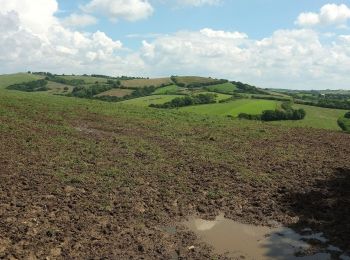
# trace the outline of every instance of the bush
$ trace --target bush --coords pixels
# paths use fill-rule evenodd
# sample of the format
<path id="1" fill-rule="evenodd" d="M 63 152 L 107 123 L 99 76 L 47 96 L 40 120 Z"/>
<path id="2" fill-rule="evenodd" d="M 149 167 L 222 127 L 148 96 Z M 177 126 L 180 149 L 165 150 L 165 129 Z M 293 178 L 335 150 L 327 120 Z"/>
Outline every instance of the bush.
<path id="1" fill-rule="evenodd" d="M 345 118 L 350 119 L 350 111 L 348 112 L 344 115 Z"/>
<path id="2" fill-rule="evenodd" d="M 337 121 L 339 126 L 342 130 L 350 133 L 350 119 L 343 117 L 342 117 L 337 120 L 339 121 Z"/>
<path id="3" fill-rule="evenodd" d="M 299 120 L 304 119 L 304 118 L 306 115 L 306 113 L 304 109 L 300 109 L 294 110 L 295 109 L 290 109 L 286 111 L 280 110 L 266 110 L 262 112 L 261 119 L 263 121 L 270 121 L 289 120 Z"/>
<path id="4" fill-rule="evenodd" d="M 261 120 L 261 115 L 253 115 L 245 113 L 240 113 L 238 116 L 239 119 L 243 119 L 254 120 Z"/>

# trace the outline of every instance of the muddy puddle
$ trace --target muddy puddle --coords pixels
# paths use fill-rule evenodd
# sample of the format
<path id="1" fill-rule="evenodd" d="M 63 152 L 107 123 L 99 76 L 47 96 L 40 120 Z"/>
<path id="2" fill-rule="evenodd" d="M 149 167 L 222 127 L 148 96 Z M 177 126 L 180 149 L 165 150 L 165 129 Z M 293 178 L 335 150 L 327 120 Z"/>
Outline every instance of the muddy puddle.
<path id="1" fill-rule="evenodd" d="M 322 233 L 312 233 L 310 229 L 305 229 L 302 235 L 295 232 L 291 229 L 284 227 L 271 228 L 267 227 L 242 224 L 225 218 L 222 213 L 213 221 L 204 220 L 193 217 L 184 223 L 189 229 L 198 235 L 200 239 L 213 247 L 217 254 L 225 254 L 235 259 L 260 259 L 258 260 L 271 259 L 285 260 L 294 259 L 318 260 L 329 259 L 339 259 L 350 260 L 350 257 L 346 256 L 340 249 L 331 245 L 327 244 L 327 240 Z M 316 242 L 318 246 L 316 251 L 311 249 L 310 241 Z"/>

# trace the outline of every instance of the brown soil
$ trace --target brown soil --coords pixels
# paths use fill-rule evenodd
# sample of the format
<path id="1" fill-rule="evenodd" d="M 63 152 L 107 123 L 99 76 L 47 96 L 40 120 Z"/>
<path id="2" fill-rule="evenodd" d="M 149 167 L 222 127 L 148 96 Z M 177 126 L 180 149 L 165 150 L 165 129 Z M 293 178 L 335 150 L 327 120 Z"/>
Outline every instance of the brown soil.
<path id="1" fill-rule="evenodd" d="M 83 110 L 74 115 L 62 112 L 61 117 L 49 117 L 44 114 L 33 113 L 20 124 L 11 118 L 0 118 L 0 122 L 11 130 L 0 132 L 0 258 L 11 259 L 67 259 L 211 259 L 215 257 L 210 247 L 200 242 L 196 236 L 179 223 L 190 215 L 196 214 L 204 218 L 213 218 L 221 212 L 227 217 L 244 223 L 267 224 L 277 221 L 295 228 L 309 227 L 316 231 L 321 231 L 338 246 L 345 250 L 350 250 L 350 159 L 350 135 L 328 131 L 304 129 L 292 129 L 264 126 L 226 126 L 220 127 L 207 124 L 176 123 L 176 128 L 165 120 L 157 119 L 142 119 L 133 121 L 123 117 L 105 116 Z M 7 108 L 19 112 L 19 107 Z"/>

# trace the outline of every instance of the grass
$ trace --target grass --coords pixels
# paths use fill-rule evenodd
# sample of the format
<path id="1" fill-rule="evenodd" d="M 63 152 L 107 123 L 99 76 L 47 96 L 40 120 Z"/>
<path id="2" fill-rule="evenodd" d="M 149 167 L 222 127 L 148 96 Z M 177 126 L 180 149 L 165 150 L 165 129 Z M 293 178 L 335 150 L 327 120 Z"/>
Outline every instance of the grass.
<path id="1" fill-rule="evenodd" d="M 163 95 L 176 94 L 180 91 L 185 89 L 180 87 L 179 87 L 175 85 L 168 85 L 170 86 L 163 87 L 156 90 L 153 94 L 156 95 Z"/>
<path id="2" fill-rule="evenodd" d="M 113 89 L 109 90 L 105 92 L 99 94 L 96 96 L 108 96 L 123 97 L 128 95 L 132 93 L 133 91 L 134 90 L 124 89 Z"/>
<path id="3" fill-rule="evenodd" d="M 171 78 L 155 78 L 153 79 L 140 79 L 126 80 L 122 80 L 121 83 L 123 87 L 130 88 L 136 88 L 140 87 L 140 88 L 148 86 L 152 86 L 152 85 L 157 87 L 162 85 L 163 84 L 169 84 L 173 82 L 169 79 Z"/>
<path id="4" fill-rule="evenodd" d="M 4 88 L 10 85 L 26 82 L 31 81 L 42 79 L 44 77 L 37 75 L 35 75 L 27 73 L 16 73 L 18 74 L 14 74 L 0 75 L 0 88 Z"/>
<path id="5" fill-rule="evenodd" d="M 306 127 L 326 129 L 333 130 L 340 130 L 337 121 L 339 117 L 343 116 L 346 110 L 334 109 L 303 105 L 296 104 L 292 108 L 301 108 L 306 111 L 306 115 L 305 119 L 298 121 L 284 121 L 274 122 L 271 124 L 277 124 L 286 126 L 301 127 Z"/>
<path id="6" fill-rule="evenodd" d="M 221 93 L 228 94 L 232 94 L 234 90 L 236 90 L 237 89 L 235 85 L 231 83 L 226 83 L 222 84 L 214 85 L 206 87 L 209 91 Z"/>
<path id="7" fill-rule="evenodd" d="M 209 115 L 213 115 L 226 116 L 224 115 L 238 116 L 240 113 L 259 114 L 264 110 L 275 109 L 279 107 L 280 102 L 269 100 L 241 99 L 225 103 L 221 103 L 195 106 L 180 108 L 181 111 L 193 112 L 193 113 Z"/>
<path id="8" fill-rule="evenodd" d="M 121 102 L 121 103 L 126 104 L 138 106 L 147 107 L 151 104 L 162 104 L 171 100 L 177 97 L 181 97 L 181 95 L 152 95 L 154 96 L 149 96 L 133 99 Z"/>

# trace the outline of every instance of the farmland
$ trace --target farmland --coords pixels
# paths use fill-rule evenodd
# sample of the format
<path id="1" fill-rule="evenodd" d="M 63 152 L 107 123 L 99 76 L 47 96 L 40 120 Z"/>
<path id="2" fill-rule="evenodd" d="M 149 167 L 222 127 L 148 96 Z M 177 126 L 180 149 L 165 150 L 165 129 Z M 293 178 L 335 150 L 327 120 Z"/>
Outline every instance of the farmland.
<path id="1" fill-rule="evenodd" d="M 231 83 L 222 83 L 224 84 L 220 84 L 207 87 L 207 90 L 215 92 L 227 94 L 231 94 L 236 90 L 236 86 Z"/>
<path id="2" fill-rule="evenodd" d="M 105 102 L 90 98 L 77 98 L 53 94 L 54 86 L 61 91 L 62 85 L 49 81 L 49 91 L 30 93 L 6 89 L 7 85 L 38 79 L 37 75 L 0 76 L 0 218 L 0 258 L 25 258 L 29 255 L 35 258 L 68 258 L 153 259 L 225 259 L 225 255 L 219 255 L 181 223 L 193 214 L 205 219 L 214 219 L 221 211 L 228 218 L 244 223 L 266 225 L 277 222 L 299 231 L 307 227 L 316 232 L 323 232 L 333 245 L 348 251 L 350 235 L 346 216 L 350 215 L 348 203 L 350 136 L 337 128 L 336 119 L 346 111 L 298 104 L 292 104 L 296 108 L 304 108 L 307 113 L 305 119 L 298 121 L 282 121 L 265 123 L 226 117 L 226 115 L 236 116 L 243 112 L 255 114 L 267 109 L 280 108 L 282 102 L 277 100 L 238 98 L 224 103 L 190 106 L 177 109 L 156 109 L 147 107 L 155 103 L 161 104 L 183 95 L 149 95 L 119 102 Z M 207 93 L 205 88 L 188 89 L 190 94 Z M 227 99 L 232 95 L 218 94 L 217 101 Z M 118 92 L 128 90 L 117 87 L 110 90 Z M 318 244 L 315 250 L 327 250 Z"/>
<path id="3" fill-rule="evenodd" d="M 121 102 L 123 103 L 121 104 L 126 104 L 140 106 L 147 107 L 151 104 L 161 104 L 169 101 L 177 97 L 181 97 L 178 95 L 153 95 L 155 96 L 150 96 L 133 99 Z"/>
<path id="4" fill-rule="evenodd" d="M 163 84 L 167 85 L 172 83 L 170 79 L 171 78 L 157 78 L 155 79 L 139 79 L 127 80 L 123 80 L 121 83 L 123 87 L 130 88 L 135 88 L 149 86 L 160 86 Z"/>
<path id="5" fill-rule="evenodd" d="M 234 116 L 238 116 L 238 114 L 243 113 L 259 114 L 264 110 L 272 109 L 276 109 L 279 105 L 279 103 L 275 101 L 265 100 L 243 99 L 238 100 L 225 103 L 214 104 L 195 106 L 191 107 L 181 108 L 180 110 L 188 112 L 192 112 L 200 114 L 209 115 L 217 115 L 224 116 L 229 115 Z"/>

